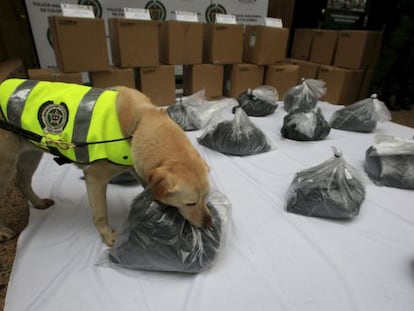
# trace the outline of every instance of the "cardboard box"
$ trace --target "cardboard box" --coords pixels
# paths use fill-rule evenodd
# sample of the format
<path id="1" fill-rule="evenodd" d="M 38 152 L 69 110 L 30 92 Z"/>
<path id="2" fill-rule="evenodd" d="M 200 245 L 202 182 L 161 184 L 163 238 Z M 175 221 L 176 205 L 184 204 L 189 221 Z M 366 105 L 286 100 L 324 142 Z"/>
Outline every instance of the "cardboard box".
<path id="1" fill-rule="evenodd" d="M 352 69 L 360 69 L 373 68 L 377 62 L 380 52 L 382 35 L 381 32 L 373 31 L 344 30 L 339 32 L 336 53 L 335 52 L 334 65 L 337 66 Z"/>
<path id="2" fill-rule="evenodd" d="M 25 69 L 23 61 L 20 59 L 6 59 L 8 60 L 1 61 L 0 64 L 0 83 L 7 79 L 12 78 L 27 78 L 27 73 Z"/>
<path id="3" fill-rule="evenodd" d="M 338 30 L 330 30 L 314 29 L 314 31 L 311 50 L 310 53 L 309 61 L 321 64 L 330 65 L 333 63 L 333 59 L 335 54 L 336 47 L 338 34 Z"/>
<path id="4" fill-rule="evenodd" d="M 159 27 L 158 22 L 154 21 L 125 19 L 123 18 L 109 18 L 108 22 L 113 63 L 118 67 L 125 68 L 152 66 L 159 66 Z"/>
<path id="5" fill-rule="evenodd" d="M 252 89 L 257 87 L 263 85 L 264 70 L 264 66 L 261 66 L 253 64 L 239 63 L 241 64 L 236 64 L 225 66 L 225 85 L 224 90 L 225 96 L 230 97 L 236 98 L 243 92 L 249 89 Z"/>
<path id="6" fill-rule="evenodd" d="M 162 63 L 179 65 L 184 64 L 198 64 L 202 63 L 203 51 L 203 23 L 176 21 L 173 20 L 169 21 L 161 22 L 160 27 L 160 59 Z"/>
<path id="7" fill-rule="evenodd" d="M 215 17 L 215 13 L 223 13 L 230 12 L 235 15 L 238 23 L 243 24 L 263 24 L 263 18 L 267 16 L 269 0 L 249 0 L 235 1 L 225 0 L 215 1 L 212 5 L 211 1 L 199 0 L 173 0 L 165 1 L 131 0 L 122 0 L 118 1 L 110 0 L 67 0 L 66 3 L 75 3 L 92 5 L 97 17 L 106 20 L 110 18 L 116 18 L 122 15 L 124 8 L 147 8 L 153 20 L 171 20 L 176 18 L 175 11 L 188 11 L 196 13 L 200 22 L 213 22 Z M 49 26 L 47 17 L 51 15 L 58 15 L 60 12 L 60 3 L 65 2 L 60 0 L 24 0 L 25 8 L 27 9 L 28 21 L 30 21 L 31 31 L 38 56 L 39 62 L 41 68 L 49 68 L 57 66 L 55 56 L 52 48 L 49 42 L 47 34 Z"/>
<path id="8" fill-rule="evenodd" d="M 318 75 L 318 71 L 320 66 L 320 64 L 315 63 L 307 61 L 300 60 L 294 59 L 289 59 L 290 63 L 294 64 L 299 66 L 299 83 L 301 79 L 317 79 Z"/>
<path id="9" fill-rule="evenodd" d="M 138 69 L 137 82 L 137 88 L 147 96 L 148 96 L 155 105 L 160 106 L 165 106 L 169 105 L 174 104 L 176 100 L 175 87 L 175 69 L 173 65 L 162 65 L 154 67 L 142 67 Z"/>
<path id="10" fill-rule="evenodd" d="M 183 85 L 184 95 L 190 95 L 199 91 L 205 88 L 205 96 L 209 99 L 221 97 L 223 96 L 224 66 L 225 65 L 201 64 L 197 64 L 195 65 L 188 65 L 184 66 L 183 71 Z"/>
<path id="11" fill-rule="evenodd" d="M 264 83 L 265 85 L 269 85 L 275 87 L 278 92 L 280 100 L 282 100 L 289 89 L 299 84 L 299 66 L 292 64 L 279 64 L 277 65 L 271 65 L 267 66 L 265 74 Z"/>
<path id="12" fill-rule="evenodd" d="M 116 68 L 114 67 L 107 71 L 91 72 L 90 74 L 92 86 L 99 88 L 105 88 L 117 86 L 125 86 L 131 88 L 135 88 L 135 81 L 134 70 L 131 68 Z"/>
<path id="13" fill-rule="evenodd" d="M 49 23 L 50 29 L 55 55 L 57 60 L 58 68 L 63 72 L 70 72 L 100 71 L 109 69 L 109 61 L 107 44 L 105 34 L 104 19 L 81 18 L 58 16 L 49 16 Z"/>
<path id="14" fill-rule="evenodd" d="M 292 45 L 291 50 L 291 57 L 295 59 L 302 60 L 309 60 L 312 44 L 313 37 L 314 33 L 313 29 L 297 28 L 294 33 Z"/>
<path id="15" fill-rule="evenodd" d="M 286 55 L 289 33 L 289 29 L 285 28 L 278 28 L 262 26 L 247 25 L 245 29 L 243 48 L 243 62 L 252 63 L 262 65 L 274 64 L 285 59 Z"/>
<path id="16" fill-rule="evenodd" d="M 62 72 L 58 69 L 29 69 L 28 71 L 28 75 L 30 79 L 36 80 L 56 82 L 61 82 L 81 84 L 83 83 L 82 77 L 82 73 L 64 73 Z"/>
<path id="17" fill-rule="evenodd" d="M 242 62 L 243 44 L 243 25 L 208 23 L 204 25 L 204 32 L 203 55 L 204 63 L 217 64 L 236 64 Z"/>
<path id="18" fill-rule="evenodd" d="M 322 80 L 326 82 L 327 93 L 320 100 L 331 102 L 329 103 L 335 104 L 348 105 L 356 102 L 359 98 L 361 86 L 364 76 L 364 70 L 357 70 L 347 69 L 331 66 L 327 66 L 323 65 L 320 67 L 318 79 Z"/>

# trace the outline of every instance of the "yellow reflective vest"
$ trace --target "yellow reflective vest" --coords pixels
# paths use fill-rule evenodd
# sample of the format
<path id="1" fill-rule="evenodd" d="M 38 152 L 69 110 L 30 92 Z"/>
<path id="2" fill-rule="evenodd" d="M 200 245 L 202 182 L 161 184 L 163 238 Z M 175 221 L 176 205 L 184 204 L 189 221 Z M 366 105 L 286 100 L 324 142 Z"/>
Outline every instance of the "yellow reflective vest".
<path id="1" fill-rule="evenodd" d="M 129 139 L 123 136 L 117 115 L 116 106 L 116 99 L 118 92 L 100 89 L 76 84 L 18 79 L 9 79 L 0 84 L 0 109 L 5 121 L 14 126 L 41 136 L 41 141 L 29 140 L 34 144 L 43 149 L 79 164 L 88 164 L 101 159 L 106 159 L 114 163 L 122 165 L 133 165 L 132 160 Z"/>

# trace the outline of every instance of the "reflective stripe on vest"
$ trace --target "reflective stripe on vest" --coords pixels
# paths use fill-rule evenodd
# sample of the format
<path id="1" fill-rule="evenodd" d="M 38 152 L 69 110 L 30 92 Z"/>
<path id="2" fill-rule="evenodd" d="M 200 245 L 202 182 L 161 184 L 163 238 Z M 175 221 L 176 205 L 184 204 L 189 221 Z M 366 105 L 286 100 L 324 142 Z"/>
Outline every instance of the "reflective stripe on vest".
<path id="1" fill-rule="evenodd" d="M 14 125 L 21 127 L 21 115 L 23 111 L 26 101 L 32 90 L 36 85 L 38 81 L 27 80 L 20 84 L 12 94 L 9 98 L 7 105 L 7 111 L 8 121 Z"/>
<path id="2" fill-rule="evenodd" d="M 75 142 L 86 142 L 93 111 L 95 106 L 96 101 L 103 92 L 103 90 L 91 88 L 89 92 L 82 98 L 77 111 L 75 118 L 75 127 L 74 125 L 72 140 Z M 75 148 L 76 159 L 80 162 L 84 163 L 89 162 L 89 150 L 87 146 L 83 147 Z"/>
<path id="3" fill-rule="evenodd" d="M 123 165 L 132 165 L 130 146 L 127 140 L 95 144 L 97 142 L 124 139 L 117 116 L 116 105 L 117 92 L 104 90 L 80 85 L 57 82 L 36 81 L 19 79 L 9 79 L 0 84 L 0 107 L 6 120 L 21 128 L 43 136 L 41 143 L 31 142 L 46 150 L 57 149 L 61 155 L 75 163 L 86 164 L 102 159 L 106 159 L 112 162 Z M 77 143 L 84 144 L 76 148 Z"/>

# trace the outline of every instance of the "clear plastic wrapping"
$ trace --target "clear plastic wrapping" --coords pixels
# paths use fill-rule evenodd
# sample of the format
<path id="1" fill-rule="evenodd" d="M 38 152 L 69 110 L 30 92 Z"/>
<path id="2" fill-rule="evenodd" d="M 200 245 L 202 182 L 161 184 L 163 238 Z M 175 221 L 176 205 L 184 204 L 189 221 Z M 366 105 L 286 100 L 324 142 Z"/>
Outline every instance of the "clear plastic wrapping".
<path id="1" fill-rule="evenodd" d="M 383 135 L 378 135 L 374 144 L 368 148 L 366 152 L 364 168 L 369 177 L 377 184 L 385 186 L 408 189 L 414 189 L 414 140 L 391 136 Z"/>
<path id="2" fill-rule="evenodd" d="M 214 126 L 208 129 L 197 139 L 200 144 L 211 149 L 218 151 L 224 154 L 239 156 L 246 156 L 266 152 L 270 150 L 271 148 L 264 133 L 250 121 L 244 110 L 237 106 L 233 119 L 219 122 Z"/>
<path id="3" fill-rule="evenodd" d="M 365 187 L 364 178 L 351 166 L 347 163 L 339 151 L 335 150 L 335 156 L 328 160 L 318 165 L 302 171 L 298 172 L 295 176 L 288 190 L 287 211 L 301 215 L 337 219 L 345 219 L 355 217 L 359 212 L 360 206 L 365 197 Z"/>
<path id="4" fill-rule="evenodd" d="M 116 265 L 124 268 L 136 270 L 167 271 L 193 273 L 199 273 L 211 267 L 216 261 L 218 254 L 222 251 L 230 222 L 231 204 L 225 196 L 218 191 L 212 191 L 209 196 L 207 204 L 213 216 L 213 225 L 209 228 L 198 228 L 192 225 L 180 215 L 177 209 L 155 201 L 148 190 L 145 190 L 133 200 L 129 214 L 122 233 L 116 240 L 108 255 L 109 260 Z"/>
<path id="5" fill-rule="evenodd" d="M 202 90 L 184 99 L 180 99 L 179 101 L 174 104 L 167 107 L 167 111 L 171 118 L 178 124 L 186 131 L 197 130 L 202 127 L 202 123 L 199 114 L 200 107 L 207 101 L 205 97 L 205 90 Z"/>
<path id="6" fill-rule="evenodd" d="M 290 88 L 286 93 L 284 97 L 284 107 L 285 111 L 289 112 L 298 109 L 304 111 L 309 111 L 315 108 L 319 100 L 322 96 L 326 94 L 326 89 L 325 82 L 321 80 L 309 79 L 305 79 L 302 83 L 296 86 Z"/>
<path id="7" fill-rule="evenodd" d="M 210 121 L 214 120 L 216 117 L 220 117 L 221 113 L 226 109 L 231 110 L 232 107 L 238 104 L 234 99 L 223 99 L 215 101 L 208 101 L 205 96 L 205 90 L 201 90 L 183 99 L 172 105 L 168 106 L 166 110 L 170 117 L 186 131 L 190 131 L 202 129 L 208 125 Z"/>
<path id="8" fill-rule="evenodd" d="M 330 123 L 331 127 L 337 129 L 359 132 L 373 132 L 377 126 L 377 122 L 382 122 L 391 120 L 391 113 L 383 102 L 377 99 L 377 95 L 373 94 L 370 98 L 367 98 L 335 111 L 331 118 Z"/>
<path id="9" fill-rule="evenodd" d="M 245 111 L 248 116 L 256 116 L 256 117 L 269 115 L 273 113 L 278 106 L 277 102 L 279 98 L 278 92 L 273 86 L 263 85 L 252 90 L 250 89 L 240 94 L 237 100 L 238 100 L 239 106 Z"/>
<path id="10" fill-rule="evenodd" d="M 285 116 L 283 121 L 283 125 L 281 129 L 282 136 L 289 139 L 300 141 L 312 141 L 321 140 L 327 137 L 330 131 L 330 127 L 328 123 L 325 119 L 320 110 L 317 108 L 310 111 L 306 111 L 296 110 L 290 112 Z"/>

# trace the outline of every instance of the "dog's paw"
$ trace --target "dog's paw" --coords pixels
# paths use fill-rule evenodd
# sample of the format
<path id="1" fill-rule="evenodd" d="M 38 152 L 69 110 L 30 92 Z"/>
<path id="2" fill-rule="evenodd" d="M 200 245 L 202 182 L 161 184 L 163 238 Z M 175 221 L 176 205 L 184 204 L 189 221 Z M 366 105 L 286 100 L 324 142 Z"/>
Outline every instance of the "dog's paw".
<path id="1" fill-rule="evenodd" d="M 54 205 L 54 201 L 50 199 L 42 199 L 39 203 L 35 205 L 35 208 L 40 209 L 46 209 L 53 205 Z"/>
<path id="2" fill-rule="evenodd" d="M 3 243 L 9 240 L 10 240 L 16 236 L 16 234 L 14 231 L 7 227 L 1 224 L 0 225 L 0 243 Z"/>
<path id="3" fill-rule="evenodd" d="M 116 231 L 112 230 L 112 232 L 111 233 L 103 234 L 102 237 L 104 243 L 109 247 L 113 246 L 114 242 L 118 235 Z"/>

